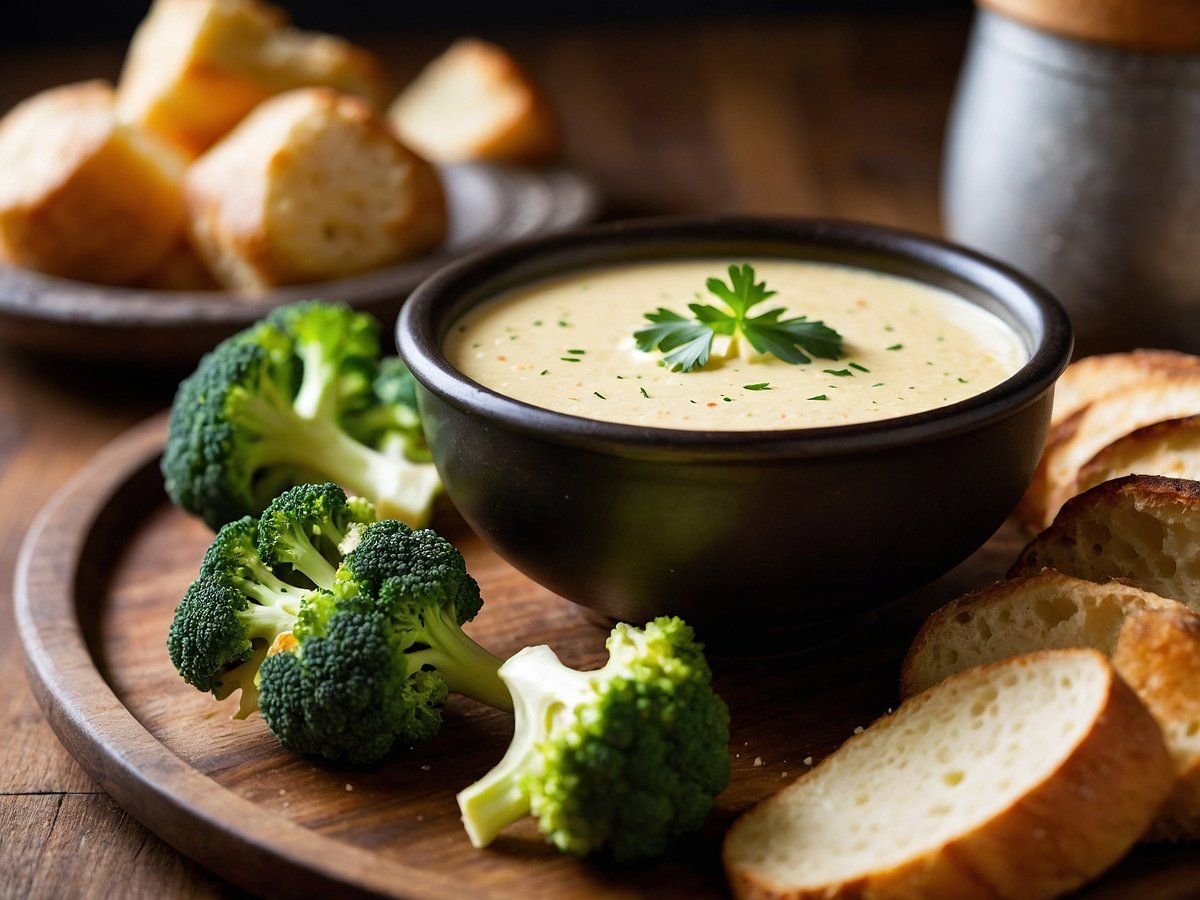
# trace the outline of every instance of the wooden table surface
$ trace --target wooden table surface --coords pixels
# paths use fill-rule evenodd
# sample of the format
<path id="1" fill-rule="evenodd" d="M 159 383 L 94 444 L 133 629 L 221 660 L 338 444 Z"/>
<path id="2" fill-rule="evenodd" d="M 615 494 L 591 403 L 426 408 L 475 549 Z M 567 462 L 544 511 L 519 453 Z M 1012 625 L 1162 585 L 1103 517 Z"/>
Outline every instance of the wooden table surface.
<path id="1" fill-rule="evenodd" d="M 565 122 L 570 163 L 593 174 L 607 200 L 606 218 L 658 213 L 735 212 L 849 217 L 938 234 L 937 191 L 942 131 L 968 29 L 965 16 L 793 17 L 769 20 L 704 22 L 487 34 L 512 48 L 546 84 Z M 20 543 L 37 510 L 99 447 L 125 429 L 169 404 L 177 376 L 153 371 L 107 371 L 0 349 L 0 685 L 0 897 L 227 897 L 239 892 L 176 853 L 117 807 L 96 787 L 57 742 L 27 687 L 11 606 L 11 586 Z M 0 56 L 0 112 L 40 88 L 91 77 L 116 77 L 123 47 L 9 50 Z M 453 34 L 420 34 L 397 39 L 359 38 L 381 50 L 400 82 L 447 43 Z"/>

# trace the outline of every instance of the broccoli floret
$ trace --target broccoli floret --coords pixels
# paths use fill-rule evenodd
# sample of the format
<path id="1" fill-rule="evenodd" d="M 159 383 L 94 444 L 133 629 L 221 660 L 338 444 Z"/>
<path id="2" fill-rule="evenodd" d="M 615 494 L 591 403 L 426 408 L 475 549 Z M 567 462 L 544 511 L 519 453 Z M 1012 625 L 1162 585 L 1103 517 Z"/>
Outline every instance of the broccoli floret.
<path id="1" fill-rule="evenodd" d="M 423 447 L 419 419 L 405 392 L 385 387 L 401 378 L 391 363 L 381 364 L 378 327 L 371 317 L 342 305 L 308 301 L 279 308 L 261 321 L 225 341 L 204 357 L 195 372 L 182 382 L 174 400 L 162 468 L 168 494 L 175 503 L 200 516 L 214 528 L 243 515 L 257 515 L 281 490 L 299 483 L 333 481 L 376 504 L 381 515 L 419 525 L 427 521 L 441 482 Z"/>
<path id="2" fill-rule="evenodd" d="M 271 503 L 258 521 L 248 515 L 219 528 L 201 563 L 199 574 L 178 605 L 168 635 L 168 651 L 175 666 L 187 682 L 222 699 L 241 689 L 238 717 L 243 718 L 258 708 L 257 674 L 269 648 L 295 629 L 308 610 L 323 607 L 342 557 L 366 521 L 374 521 L 372 504 L 347 497 L 340 487 L 327 483 L 293 487 Z"/>
<path id="3" fill-rule="evenodd" d="M 299 485 L 283 493 L 269 504 L 259 518 L 257 541 L 258 556 L 267 564 L 299 572 L 318 587 L 328 590 L 333 587 L 337 569 L 346 553 L 355 545 L 365 524 L 377 520 L 373 504 L 356 499 L 348 499 L 344 491 L 333 483 Z"/>
<path id="4" fill-rule="evenodd" d="M 347 430 L 359 440 L 392 455 L 400 453 L 413 462 L 430 461 L 431 456 L 422 427 L 416 392 L 416 380 L 399 357 L 386 357 L 380 361 L 377 374 L 372 384 L 373 394 L 371 401 L 360 410 L 348 411 L 345 420 Z"/>
<path id="5" fill-rule="evenodd" d="M 601 851 L 621 861 L 661 854 L 673 836 L 699 828 L 715 797 L 727 784 L 730 770 L 727 707 L 712 690 L 710 670 L 690 628 L 677 618 L 659 618 L 641 630 L 618 624 L 607 642 L 610 658 L 602 669 L 583 673 L 564 666 L 548 647 L 525 648 L 502 665 L 499 674 L 511 692 L 515 708 L 515 733 L 506 755 L 492 771 L 457 796 L 464 823 L 474 846 L 487 846 L 506 825 L 532 813 L 547 841 L 565 852 L 580 855 Z"/>
<path id="6" fill-rule="evenodd" d="M 256 674 L 267 649 L 280 635 L 291 630 L 308 589 L 281 581 L 260 559 L 255 548 L 257 524 L 247 517 L 228 524 L 219 530 L 202 563 L 199 577 L 190 585 L 176 609 L 168 634 L 167 647 L 173 664 L 187 682 L 222 699 L 241 689 L 238 718 L 246 717 L 257 708 Z"/>
<path id="7" fill-rule="evenodd" d="M 387 520 L 366 525 L 338 570 L 332 594 L 315 594 L 300 612 L 292 640 L 276 645 L 281 651 L 267 658 L 260 675 L 260 703 L 268 726 L 284 746 L 296 752 L 366 764 L 382 758 L 394 744 L 427 741 L 441 728 L 441 708 L 450 689 L 511 711 L 507 690 L 496 672 L 502 662 L 468 637 L 461 628 L 481 607 L 478 585 L 467 573 L 462 555 L 448 542 L 429 529 L 415 531 L 399 521 Z"/>

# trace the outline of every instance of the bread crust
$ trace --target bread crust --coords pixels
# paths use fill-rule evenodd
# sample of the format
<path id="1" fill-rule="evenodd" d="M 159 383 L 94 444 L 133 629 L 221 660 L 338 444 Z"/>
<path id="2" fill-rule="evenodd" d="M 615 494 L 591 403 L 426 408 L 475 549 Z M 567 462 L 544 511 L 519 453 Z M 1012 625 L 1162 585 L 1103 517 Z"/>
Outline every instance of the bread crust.
<path id="1" fill-rule="evenodd" d="M 1193 480 L 1200 478 L 1200 414 L 1158 422 L 1135 430 L 1104 447 L 1080 469 L 1072 489 L 1076 495 L 1104 481 L 1132 474 L 1151 474 Z"/>
<path id="2" fill-rule="evenodd" d="M 1200 617 L 1183 607 L 1144 610 L 1130 617 L 1122 629 L 1113 658 L 1114 666 L 1160 723 L 1177 769 L 1176 783 L 1147 835 L 1148 840 L 1192 841 L 1200 839 Z"/>
<path id="3" fill-rule="evenodd" d="M 952 673 L 975 665 L 995 662 L 1004 657 L 1038 650 L 1088 646 L 1111 657 L 1126 619 L 1147 608 L 1188 610 L 1184 604 L 1121 582 L 1097 583 L 1049 569 L 1030 574 L 1010 578 L 958 597 L 931 614 L 922 625 L 907 652 L 900 671 L 900 696 L 905 699 L 933 686 Z"/>
<path id="4" fill-rule="evenodd" d="M 444 195 L 435 169 L 395 139 L 366 100 L 323 88 L 301 88 L 267 100 L 190 168 L 184 182 L 193 242 L 217 278 L 226 287 L 252 289 L 344 277 L 424 253 L 444 239 L 447 221 Z"/>
<path id="5" fill-rule="evenodd" d="M 1033 665 L 1056 654 L 1085 654 L 1093 657 L 1094 677 L 1105 679 L 1102 705 L 1095 710 L 1085 736 L 1062 756 L 1039 782 L 979 826 L 898 863 L 831 884 L 786 884 L 775 882 L 742 861 L 747 831 L 766 811 L 783 806 L 818 782 L 829 758 L 791 785 L 744 814 L 732 827 L 724 845 L 723 859 L 733 894 L 740 898 L 788 898 L 794 900 L 839 897 L 904 898 L 1019 897 L 1026 898 L 1053 897 L 1086 883 L 1121 857 L 1146 829 L 1175 778 L 1158 726 L 1129 687 L 1117 677 L 1103 656 L 1091 650 L 1059 650 L 1029 654 L 954 675 L 940 686 L 913 698 L 859 736 L 850 739 L 837 754 L 863 740 L 879 741 L 877 729 L 886 729 L 886 738 L 896 733 L 947 686 L 963 680 L 995 679 L 1014 668 Z M 853 810 L 833 810 L 830 815 L 855 815 Z M 898 829 L 912 826 L 902 817 L 895 823 Z"/>
<path id="6" fill-rule="evenodd" d="M 1049 567 L 1091 581 L 1120 580 L 1180 602 L 1200 613 L 1200 586 L 1183 563 L 1196 555 L 1195 535 L 1200 533 L 1200 482 L 1152 475 L 1129 475 L 1102 483 L 1066 501 L 1053 523 L 1027 543 L 1008 572 L 1009 577 L 1030 575 Z"/>
<path id="7" fill-rule="evenodd" d="M 112 86 L 98 80 L 47 89 L 15 106 L 0 122 L 0 260 L 59 276 L 93 282 L 129 285 L 163 259 L 183 234 L 184 210 L 180 183 L 185 161 L 165 145 L 120 123 L 115 114 Z"/>
<path id="8" fill-rule="evenodd" d="M 1142 380 L 1100 397 L 1061 424 L 1065 431 L 1048 442 L 1030 487 L 1020 507 L 1020 515 L 1035 529 L 1046 527 L 1066 500 L 1075 493 L 1076 481 L 1082 468 L 1103 448 L 1140 427 L 1163 421 L 1200 413 L 1200 371 L 1185 370 L 1175 372 L 1155 371 Z"/>

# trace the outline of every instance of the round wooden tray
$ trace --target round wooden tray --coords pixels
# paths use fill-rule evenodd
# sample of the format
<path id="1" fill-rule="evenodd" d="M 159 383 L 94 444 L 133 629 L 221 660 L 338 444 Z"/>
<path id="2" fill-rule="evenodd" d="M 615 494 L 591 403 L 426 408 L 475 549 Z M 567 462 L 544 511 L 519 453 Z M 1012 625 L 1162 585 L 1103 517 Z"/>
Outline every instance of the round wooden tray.
<path id="1" fill-rule="evenodd" d="M 0 339 L 15 347 L 98 361 L 115 361 L 179 365 L 192 362 L 225 337 L 249 325 L 276 306 L 311 297 L 342 301 L 373 313 L 389 326 L 411 289 L 441 266 L 469 251 L 492 244 L 558 231 L 591 221 L 599 213 L 599 194 L 588 178 L 568 168 L 529 169 L 473 162 L 441 168 L 449 209 L 449 232 L 444 245 L 432 254 L 386 268 L 334 281 L 248 293 L 228 291 L 182 292 L 102 286 L 64 279 L 0 264 Z"/>
<path id="2" fill-rule="evenodd" d="M 230 881 L 256 893 L 304 896 L 384 895 L 416 898 L 722 896 L 726 890 L 719 862 L 720 838 L 736 814 L 781 787 L 895 702 L 897 661 L 923 615 L 949 597 L 999 576 L 1020 545 L 1016 532 L 1005 529 L 977 554 L 933 587 L 869 616 L 853 631 L 806 655 L 751 662 L 715 659 L 717 689 L 732 708 L 733 775 L 704 830 L 683 840 L 661 861 L 629 868 L 565 857 L 543 844 L 530 820 L 514 826 L 486 851 L 472 849 L 460 824 L 454 794 L 497 763 L 512 732 L 509 717 L 457 697 L 448 705 L 443 732 L 427 745 L 402 749 L 381 765 L 347 770 L 302 759 L 281 750 L 257 715 L 243 722 L 229 719 L 237 698 L 219 704 L 180 681 L 163 646 L 175 603 L 193 577 L 211 535 L 203 525 L 168 505 L 158 468 L 167 420 L 161 415 L 132 430 L 99 453 L 41 512 L 22 547 L 15 586 L 16 613 L 32 686 L 56 734 L 95 781 L 117 802 L 167 842 Z M 603 661 L 605 629 L 581 610 L 529 581 L 495 556 L 448 510 L 434 524 L 462 549 L 487 603 L 468 631 L 500 655 L 534 643 L 549 643 L 571 666 L 590 667 Z M 1088 897 L 1191 897 L 1200 893 L 1200 866 L 1191 847 L 1142 847 L 1086 892 Z"/>

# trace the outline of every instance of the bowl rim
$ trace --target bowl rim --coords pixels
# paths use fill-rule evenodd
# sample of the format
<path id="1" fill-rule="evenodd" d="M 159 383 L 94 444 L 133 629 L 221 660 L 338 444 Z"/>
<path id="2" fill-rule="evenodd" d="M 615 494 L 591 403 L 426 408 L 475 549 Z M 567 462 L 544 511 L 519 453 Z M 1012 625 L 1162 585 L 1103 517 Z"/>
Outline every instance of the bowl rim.
<path id="1" fill-rule="evenodd" d="M 681 449 L 704 456 L 753 457 L 769 454 L 810 457 L 831 453 L 875 452 L 977 429 L 1022 410 L 1051 388 L 1070 360 L 1073 347 L 1072 325 L 1063 306 L 1047 289 L 1002 262 L 952 242 L 881 225 L 831 218 L 711 214 L 686 216 L 659 216 L 610 222 L 482 249 L 443 267 L 419 284 L 404 304 L 396 323 L 396 347 L 421 387 L 448 405 L 516 432 L 608 452 L 677 454 Z M 652 427 L 595 420 L 532 405 L 482 386 L 454 368 L 440 347 L 450 323 L 442 321 L 456 311 L 454 302 L 521 266 L 558 266 L 540 274 L 632 261 L 721 255 L 695 251 L 696 242 L 712 244 L 715 251 L 722 244 L 804 244 L 851 257 L 873 258 L 954 277 L 986 294 L 1029 331 L 1032 345 L 1029 359 L 1017 372 L 992 388 L 955 403 L 925 411 L 868 422 L 805 428 L 768 430 L 695 430 Z M 674 245 L 694 248 L 689 252 L 667 253 Z M 859 260 L 861 266 L 887 272 Z M 488 298 L 484 292 L 471 305 Z M 602 255 L 624 246 L 626 251 Z"/>

